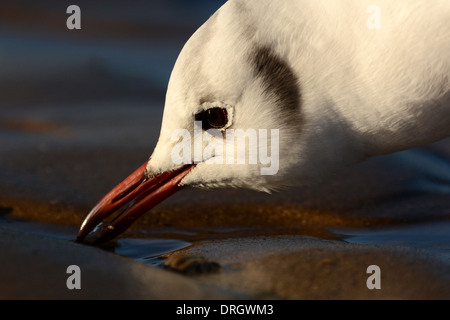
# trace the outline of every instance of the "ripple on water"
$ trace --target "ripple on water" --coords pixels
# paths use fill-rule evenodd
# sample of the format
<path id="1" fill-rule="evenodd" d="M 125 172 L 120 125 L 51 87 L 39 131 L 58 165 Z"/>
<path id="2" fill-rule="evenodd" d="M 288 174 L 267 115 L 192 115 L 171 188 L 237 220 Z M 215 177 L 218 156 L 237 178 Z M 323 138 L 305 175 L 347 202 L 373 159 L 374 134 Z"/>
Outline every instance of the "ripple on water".
<path id="1" fill-rule="evenodd" d="M 165 239 L 140 239 L 122 238 L 116 241 L 116 245 L 114 248 L 114 252 L 120 255 L 125 256 L 143 263 L 156 266 L 160 266 L 165 262 L 160 256 L 188 247 L 192 244 L 183 240 Z"/>
<path id="2" fill-rule="evenodd" d="M 341 230 L 335 229 L 334 232 L 347 235 L 342 239 L 350 243 L 374 245 L 383 245 L 399 247 L 404 247 L 421 249 L 446 264 L 450 266 L 450 221 L 442 221 L 438 222 L 423 223 L 405 226 L 397 226 L 366 229 L 353 229 Z"/>

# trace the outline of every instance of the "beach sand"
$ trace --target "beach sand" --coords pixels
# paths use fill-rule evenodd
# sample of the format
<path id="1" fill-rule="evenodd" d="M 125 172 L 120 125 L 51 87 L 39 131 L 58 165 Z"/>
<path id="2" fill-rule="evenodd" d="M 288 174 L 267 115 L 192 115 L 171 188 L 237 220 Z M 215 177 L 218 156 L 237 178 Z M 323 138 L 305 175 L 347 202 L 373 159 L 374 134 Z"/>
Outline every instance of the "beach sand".
<path id="1" fill-rule="evenodd" d="M 2 166 L 2 175 L 19 176 L 2 183 L 0 202 L 0 259 L 5 262 L 0 269 L 0 298 L 101 299 L 241 299 L 450 299 L 449 236 L 449 195 L 440 191 L 441 182 L 436 183 L 435 190 L 430 190 L 434 180 L 426 168 L 416 168 L 406 162 L 398 162 L 395 156 L 378 158 L 345 170 L 328 182 L 308 188 L 298 188 L 270 195 L 242 190 L 183 190 L 144 216 L 113 245 L 105 249 L 74 243 L 78 228 L 95 201 L 133 168 L 135 156 L 129 157 L 117 150 L 96 150 L 102 157 L 85 153 L 82 149 L 72 148 L 68 153 L 49 149 L 25 156 L 19 152 L 8 154 L 9 164 Z M 167 259 L 178 255 L 182 260 L 185 255 L 202 257 L 219 264 L 221 268 L 217 272 L 186 275 L 162 266 Z M 80 266 L 82 273 L 82 290 L 73 291 L 66 288 L 66 267 L 73 264 Z M 381 268 L 382 290 L 368 290 L 366 268 L 376 264 Z M 446 150 L 450 141 L 445 141 L 412 153 L 426 152 L 432 160 L 439 149 Z M 376 236 L 376 232 L 391 229 L 400 236 L 390 242 L 391 237 Z M 401 230 L 412 227 L 417 229 L 406 237 Z M 433 232 L 436 225 L 445 226 L 442 234 Z M 168 247 L 154 253 L 156 245 Z M 31 181 L 40 181 L 35 185 L 29 185 L 25 176 Z M 41 177 L 39 169 L 49 167 Z M 375 235 L 371 240 L 364 234 Z M 438 154 L 442 158 L 447 151 Z M 420 190 L 425 184 L 427 191 Z"/>

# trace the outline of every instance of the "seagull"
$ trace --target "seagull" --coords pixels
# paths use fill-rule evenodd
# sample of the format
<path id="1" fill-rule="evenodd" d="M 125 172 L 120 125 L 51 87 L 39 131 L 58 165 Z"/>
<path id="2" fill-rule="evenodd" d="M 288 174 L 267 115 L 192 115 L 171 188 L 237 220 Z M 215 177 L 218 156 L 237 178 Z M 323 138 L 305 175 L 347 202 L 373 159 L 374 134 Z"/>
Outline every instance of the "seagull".
<path id="1" fill-rule="evenodd" d="M 91 211 L 81 226 L 77 240 L 98 244 L 114 239 L 145 213 L 165 199 L 185 187 L 212 188 L 245 188 L 267 192 L 293 186 L 313 184 L 328 179 L 339 170 L 373 156 L 383 155 L 431 143 L 450 136 L 450 1 L 436 0 L 431 4 L 423 0 L 329 0 L 325 1 L 309 0 L 276 1 L 272 0 L 229 0 L 195 32 L 182 49 L 171 74 L 168 86 L 159 140 L 149 160 L 105 196 Z M 277 152 L 279 159 L 275 174 L 262 174 L 267 162 L 245 163 L 229 162 L 237 157 L 234 152 L 226 153 L 218 147 L 207 153 L 205 140 L 220 142 L 232 129 L 259 133 L 266 129 L 264 153 Z M 183 150 L 182 161 L 173 161 L 176 146 Z M 210 154 L 206 158 L 183 148 L 193 146 L 194 150 Z M 258 144 L 248 136 L 246 151 Z M 193 138 L 173 135 L 178 129 Z M 235 142 L 227 140 L 222 149 Z M 195 133 L 213 132 L 208 136 Z M 180 147 L 181 140 L 187 142 Z"/>

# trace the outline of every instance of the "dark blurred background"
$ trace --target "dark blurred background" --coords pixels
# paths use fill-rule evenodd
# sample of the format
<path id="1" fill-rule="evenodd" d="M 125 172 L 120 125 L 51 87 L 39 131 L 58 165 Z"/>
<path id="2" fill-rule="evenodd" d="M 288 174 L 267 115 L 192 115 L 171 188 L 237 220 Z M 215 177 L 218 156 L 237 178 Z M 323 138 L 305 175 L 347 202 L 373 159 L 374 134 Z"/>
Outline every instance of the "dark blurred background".
<path id="1" fill-rule="evenodd" d="M 0 195 L 4 197 L 34 198 L 54 202 L 79 202 L 91 204 L 110 186 L 125 176 L 151 154 L 159 132 L 166 88 L 172 68 L 180 51 L 187 40 L 225 1 L 207 0 L 88 1 L 34 0 L 23 1 L 3 0 L 0 4 Z M 74 4 L 81 8 L 81 30 L 70 30 L 66 27 L 67 7 Z"/>
<path id="2" fill-rule="evenodd" d="M 162 100 L 171 69 L 179 52 L 186 41 L 204 21 L 226 1 L 208 0 L 184 1 L 179 0 L 119 1 L 49 1 L 13 1 L 7 0 L 0 3 L 0 45 L 1 81 L 0 94 L 2 107 L 12 107 L 32 104 L 57 103 L 92 100 L 130 99 L 140 100 L 157 99 Z M 66 26 L 66 8 L 72 4 L 76 4 L 81 8 L 82 18 L 82 30 L 68 30 Z"/>

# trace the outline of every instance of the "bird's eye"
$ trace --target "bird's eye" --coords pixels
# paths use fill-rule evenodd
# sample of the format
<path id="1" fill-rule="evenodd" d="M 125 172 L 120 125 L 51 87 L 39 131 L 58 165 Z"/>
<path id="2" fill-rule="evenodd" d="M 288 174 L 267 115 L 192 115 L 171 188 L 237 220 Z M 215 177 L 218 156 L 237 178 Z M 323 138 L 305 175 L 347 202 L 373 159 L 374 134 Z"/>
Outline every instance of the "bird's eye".
<path id="1" fill-rule="evenodd" d="M 205 130 L 212 129 L 221 129 L 225 127 L 228 123 L 228 116 L 227 109 L 223 108 L 215 107 L 216 108 L 211 108 L 201 112 L 195 115 L 195 121 L 202 121 L 202 128 Z"/>

